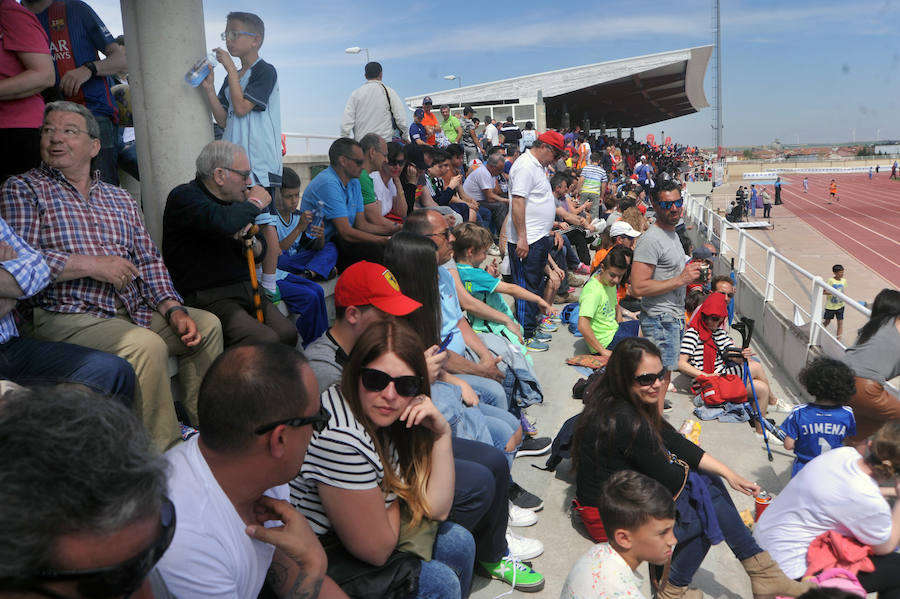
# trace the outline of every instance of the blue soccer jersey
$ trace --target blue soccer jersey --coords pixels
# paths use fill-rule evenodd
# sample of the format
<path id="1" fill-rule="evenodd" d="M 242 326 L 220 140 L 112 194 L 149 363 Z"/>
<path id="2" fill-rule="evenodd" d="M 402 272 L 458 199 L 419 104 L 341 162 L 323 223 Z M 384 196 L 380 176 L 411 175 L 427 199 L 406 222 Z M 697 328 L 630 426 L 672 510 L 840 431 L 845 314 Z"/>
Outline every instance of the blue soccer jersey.
<path id="1" fill-rule="evenodd" d="M 796 457 L 792 469 L 792 478 L 808 462 L 826 451 L 843 446 L 843 438 L 856 434 L 856 425 L 852 409 L 848 406 L 827 406 L 815 404 L 804 404 L 794 408 L 781 426 L 786 435 L 796 440 L 794 450 Z"/>

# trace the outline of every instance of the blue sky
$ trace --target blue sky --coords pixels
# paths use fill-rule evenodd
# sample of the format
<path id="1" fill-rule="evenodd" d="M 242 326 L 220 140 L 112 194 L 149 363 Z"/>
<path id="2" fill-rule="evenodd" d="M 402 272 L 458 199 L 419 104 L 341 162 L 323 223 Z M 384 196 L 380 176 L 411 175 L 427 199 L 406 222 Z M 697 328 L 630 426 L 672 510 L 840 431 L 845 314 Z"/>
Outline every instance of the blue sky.
<path id="1" fill-rule="evenodd" d="M 493 5 L 485 11 L 462 4 L 340 0 L 331 3 L 302 0 L 203 0 L 207 47 L 218 46 L 228 11 L 245 10 L 259 14 L 268 27 L 261 55 L 278 68 L 284 131 L 337 135 L 342 109 L 350 92 L 362 83 L 365 54 L 351 55 L 343 51 L 348 46 L 369 47 L 371 58 L 384 64 L 384 81 L 404 96 L 453 87 L 457 82 L 442 79 L 446 74 L 458 74 L 466 85 L 543 71 L 713 43 L 711 0 L 685 0 L 676 3 L 648 2 L 632 4 L 641 7 L 622 17 L 621 3 L 575 0 L 563 3 L 529 0 Z M 722 0 L 723 113 L 725 145 L 761 145 L 778 138 L 784 143 L 837 143 L 851 140 L 900 139 L 900 46 L 898 42 L 900 3 L 890 0 L 847 2 L 816 1 Z M 636 130 L 639 136 L 664 130 L 678 142 L 712 146 L 713 111 L 709 107 L 695 114 Z M 122 32 L 119 0 L 88 0 L 115 36 Z M 712 103 L 712 62 L 706 76 L 707 99 Z M 225 71 L 220 67 L 216 71 L 218 87 Z M 179 84 L 182 73 L 173 74 L 173 85 Z"/>

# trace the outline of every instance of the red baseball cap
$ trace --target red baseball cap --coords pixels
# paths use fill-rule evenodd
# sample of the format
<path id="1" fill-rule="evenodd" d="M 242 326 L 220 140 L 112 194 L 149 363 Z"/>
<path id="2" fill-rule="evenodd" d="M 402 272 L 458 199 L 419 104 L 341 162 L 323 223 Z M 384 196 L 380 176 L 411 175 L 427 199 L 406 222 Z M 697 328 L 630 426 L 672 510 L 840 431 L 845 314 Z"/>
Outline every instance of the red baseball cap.
<path id="1" fill-rule="evenodd" d="M 546 131 L 538 137 L 538 140 L 544 143 L 552 146 L 561 152 L 565 150 L 565 142 L 563 136 L 559 133 L 555 131 Z"/>
<path id="2" fill-rule="evenodd" d="M 336 305 L 343 307 L 367 305 L 372 305 L 391 315 L 398 316 L 404 316 L 419 308 L 422 304 L 401 293 L 399 286 L 393 274 L 385 266 L 361 260 L 345 269 L 338 279 L 334 291 L 334 300 Z"/>

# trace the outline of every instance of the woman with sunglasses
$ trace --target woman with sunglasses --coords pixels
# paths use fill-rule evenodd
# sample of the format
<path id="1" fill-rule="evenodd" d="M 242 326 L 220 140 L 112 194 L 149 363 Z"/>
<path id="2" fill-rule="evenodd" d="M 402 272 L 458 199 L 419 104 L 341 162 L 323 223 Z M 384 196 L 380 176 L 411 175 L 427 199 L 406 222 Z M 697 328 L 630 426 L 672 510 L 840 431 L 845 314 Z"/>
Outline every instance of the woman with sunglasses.
<path id="1" fill-rule="evenodd" d="M 297 483 L 303 496 L 298 507 L 327 548 L 336 540 L 353 557 L 375 567 L 384 566 L 404 538 L 415 537 L 428 555 L 418 553 L 422 558 L 418 581 L 418 597 L 460 598 L 468 594 L 475 554 L 473 536 L 461 526 L 446 521 L 453 501 L 455 476 L 450 427 L 428 396 L 429 380 L 422 342 L 409 326 L 396 320 L 372 324 L 358 339 L 343 370 L 341 384 L 330 387 L 322 395 L 322 406 L 332 414 L 326 428 L 313 436 Z M 440 523 L 435 532 L 427 532 L 431 522 Z"/>
<path id="2" fill-rule="evenodd" d="M 369 211 L 374 211 L 373 217 L 385 219 L 402 224 L 408 210 L 400 178 L 405 159 L 403 146 L 395 142 L 387 142 L 387 160 L 383 162 L 378 172 L 369 173 L 372 179 L 377 202 L 366 206 L 367 218 L 370 218 Z"/>
<path id="3" fill-rule="evenodd" d="M 709 295 L 694 314 L 682 339 L 678 365 L 679 371 L 690 377 L 705 375 L 742 374 L 742 361 L 749 360 L 753 354 L 749 347 L 739 351 L 735 346 L 734 342 L 722 326 L 728 318 L 727 302 L 729 298 L 723 293 L 716 292 Z M 763 419 L 765 417 L 771 394 L 769 384 L 761 365 L 751 361 L 750 372 L 753 385 L 747 384 L 748 397 L 752 397 L 753 390 L 755 389 Z M 762 434 L 761 424 L 757 422 L 755 426 L 757 434 Z"/>
<path id="4" fill-rule="evenodd" d="M 666 374 L 658 348 L 649 340 L 642 338 L 628 338 L 619 343 L 610 357 L 605 374 L 586 396 L 584 412 L 579 416 L 574 439 L 574 465 L 576 469 L 576 497 L 582 508 L 596 509 L 602 484 L 616 471 L 635 470 L 653 478 L 668 488 L 676 498 L 676 520 L 675 533 L 678 543 L 674 550 L 668 579 L 656 597 L 660 599 L 702 596 L 699 592 L 687 588 L 702 562 L 711 544 L 725 540 L 750 577 L 754 597 L 788 596 L 793 597 L 803 593 L 810 586 L 790 580 L 758 545 L 741 519 L 721 479 L 737 491 L 749 495 L 759 492 L 759 486 L 741 477 L 724 464 L 682 436 L 660 416 L 657 406 L 660 386 Z"/>

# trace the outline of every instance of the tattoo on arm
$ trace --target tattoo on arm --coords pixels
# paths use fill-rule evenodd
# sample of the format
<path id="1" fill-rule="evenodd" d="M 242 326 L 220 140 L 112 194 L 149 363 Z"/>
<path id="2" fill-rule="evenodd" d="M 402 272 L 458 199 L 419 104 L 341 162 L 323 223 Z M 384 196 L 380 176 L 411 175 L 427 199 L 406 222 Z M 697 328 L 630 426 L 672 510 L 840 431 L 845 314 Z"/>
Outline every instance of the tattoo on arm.
<path id="1" fill-rule="evenodd" d="M 301 570 L 298 574 L 294 584 L 287 595 L 291 599 L 315 599 L 319 596 L 323 580 L 322 576 L 312 582 L 311 588 L 307 589 L 302 588 L 308 577 L 306 573 Z"/>
<path id="2" fill-rule="evenodd" d="M 273 561 L 268 569 L 266 577 L 266 582 L 273 591 L 278 592 L 286 582 L 288 573 L 287 569 L 283 564 Z"/>

